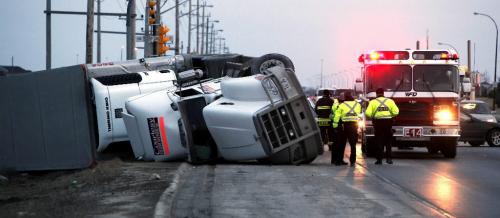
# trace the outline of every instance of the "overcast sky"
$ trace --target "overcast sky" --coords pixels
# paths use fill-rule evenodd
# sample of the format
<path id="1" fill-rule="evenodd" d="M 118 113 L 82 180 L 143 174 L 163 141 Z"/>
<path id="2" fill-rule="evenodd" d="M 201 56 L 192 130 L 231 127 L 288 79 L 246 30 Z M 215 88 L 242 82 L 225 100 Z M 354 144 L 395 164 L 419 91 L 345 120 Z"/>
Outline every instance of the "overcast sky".
<path id="1" fill-rule="evenodd" d="M 466 42 L 469 38 L 476 46 L 476 57 L 475 68 L 482 72 L 487 71 L 491 78 L 494 71 L 495 29 L 493 23 L 485 17 L 472 15 L 474 11 L 488 14 L 500 22 L 500 1 L 494 0 L 306 0 L 207 0 L 215 6 L 209 10 L 213 18 L 220 20 L 218 27 L 224 29 L 223 33 L 231 52 L 257 56 L 273 52 L 285 54 L 294 61 L 297 73 L 303 84 L 316 86 L 320 84 L 321 59 L 324 59 L 324 70 L 325 85 L 343 85 L 346 77 L 353 79 L 359 72 L 358 56 L 363 52 L 374 49 L 396 49 L 415 48 L 415 42 L 420 39 L 422 47 L 426 46 L 426 31 L 429 31 L 429 45 L 430 49 L 447 48 L 436 45 L 438 41 L 451 44 L 458 49 L 463 64 L 467 64 L 466 49 Z M 15 64 L 31 70 L 41 70 L 45 68 L 45 0 L 2 0 L 0 25 L 2 29 L 0 37 L 0 65 L 10 65 L 12 55 Z M 66 66 L 84 62 L 85 46 L 85 16 L 71 15 L 53 15 L 52 21 L 53 67 Z M 115 35 L 103 34 L 102 61 L 119 61 L 122 48 L 125 44 L 125 35 Z M 86 0 L 52 0 L 52 10 L 86 11 Z M 102 22 L 102 30 L 125 31 L 125 21 L 112 17 L 103 17 Z M 126 0 L 104 0 L 102 4 L 102 12 L 125 12 Z M 181 25 L 181 40 L 187 45 L 187 17 L 183 17 Z M 162 20 L 173 29 L 173 20 L 174 16 L 173 11 L 164 15 Z M 144 14 L 143 6 L 146 0 L 137 0 L 138 14 Z M 143 26 L 143 21 L 138 21 L 137 26 L 138 32 Z M 339 76 L 334 73 L 349 74 L 349 76 Z M 174 0 L 169 0 L 167 6 L 173 5 Z M 143 56 L 140 50 L 138 56 Z"/>

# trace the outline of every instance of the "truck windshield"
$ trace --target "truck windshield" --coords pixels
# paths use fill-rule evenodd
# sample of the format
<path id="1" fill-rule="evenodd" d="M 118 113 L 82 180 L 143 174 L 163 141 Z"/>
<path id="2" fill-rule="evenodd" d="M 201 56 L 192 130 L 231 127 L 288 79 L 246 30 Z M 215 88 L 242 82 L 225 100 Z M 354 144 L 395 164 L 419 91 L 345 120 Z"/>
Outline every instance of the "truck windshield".
<path id="1" fill-rule="evenodd" d="M 455 66 L 443 65 L 416 65 L 413 70 L 414 72 L 414 87 L 415 91 L 449 91 L 458 92 L 458 70 Z"/>
<path id="2" fill-rule="evenodd" d="M 383 88 L 387 91 L 395 91 L 396 89 L 399 91 L 411 91 L 411 67 L 408 65 L 373 65 L 368 67 L 367 68 L 367 86 L 368 92 L 372 92 L 379 88 Z"/>

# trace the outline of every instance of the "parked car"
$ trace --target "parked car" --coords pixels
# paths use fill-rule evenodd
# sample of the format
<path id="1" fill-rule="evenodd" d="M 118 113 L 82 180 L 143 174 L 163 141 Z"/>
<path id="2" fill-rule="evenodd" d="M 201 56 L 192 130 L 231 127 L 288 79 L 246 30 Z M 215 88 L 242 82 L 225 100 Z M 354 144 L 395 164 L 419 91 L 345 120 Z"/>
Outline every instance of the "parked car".
<path id="1" fill-rule="evenodd" d="M 487 142 L 489 146 L 500 146 L 500 125 L 492 114 L 490 109 L 488 105 L 484 102 L 476 100 L 461 101 L 461 111 L 462 113 L 460 118 L 461 134 L 460 141 L 468 142 L 472 146 L 479 146 Z"/>

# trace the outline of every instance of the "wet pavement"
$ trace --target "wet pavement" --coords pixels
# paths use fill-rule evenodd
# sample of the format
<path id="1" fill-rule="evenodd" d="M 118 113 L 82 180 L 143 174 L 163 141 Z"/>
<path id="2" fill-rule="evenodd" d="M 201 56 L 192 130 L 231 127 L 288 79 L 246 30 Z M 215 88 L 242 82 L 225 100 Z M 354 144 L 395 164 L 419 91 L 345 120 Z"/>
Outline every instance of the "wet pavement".
<path id="1" fill-rule="evenodd" d="M 329 152 L 316 160 L 313 164 L 297 166 L 272 166 L 252 164 L 221 164 L 214 166 L 201 166 L 191 167 L 182 177 L 181 182 L 172 202 L 170 214 L 176 217 L 322 217 L 441 217 L 442 213 L 419 199 L 412 196 L 372 174 L 360 165 L 353 167 L 344 166 L 336 167 L 329 164 Z"/>
<path id="2" fill-rule="evenodd" d="M 425 149 L 416 149 L 412 151 L 401 151 L 395 152 L 395 166 L 386 165 L 380 166 L 373 165 L 369 160 L 366 166 L 370 172 L 391 182 L 398 186 L 402 189 L 444 211 L 452 216 L 461 217 L 500 217 L 500 208 L 498 202 L 500 202 L 500 148 L 494 147 L 481 147 L 459 146 L 456 159 L 443 159 L 441 155 L 430 155 L 425 153 Z"/>
<path id="3" fill-rule="evenodd" d="M 366 159 L 359 153 L 356 167 L 342 166 L 337 167 L 329 164 L 329 151 L 309 165 L 293 166 L 272 166 L 249 163 L 220 164 L 213 166 L 190 166 L 183 175 L 171 203 L 169 213 L 175 217 L 500 217 L 500 209 L 497 205 L 500 199 L 500 148 L 459 146 L 457 159 L 447 159 L 438 154 L 429 155 L 424 149 L 394 151 L 395 165 L 373 165 L 374 159 L 370 158 Z"/>

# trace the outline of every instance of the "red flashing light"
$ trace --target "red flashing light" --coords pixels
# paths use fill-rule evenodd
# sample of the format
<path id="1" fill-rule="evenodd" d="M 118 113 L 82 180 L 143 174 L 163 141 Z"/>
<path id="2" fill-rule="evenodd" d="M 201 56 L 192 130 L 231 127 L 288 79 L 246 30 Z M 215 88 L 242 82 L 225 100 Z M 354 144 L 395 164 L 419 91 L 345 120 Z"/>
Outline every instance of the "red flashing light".
<path id="1" fill-rule="evenodd" d="M 458 60 L 459 58 L 458 54 L 452 54 L 442 53 L 441 55 L 441 59 L 444 60 Z"/>
<path id="2" fill-rule="evenodd" d="M 358 62 L 363 63 L 365 59 L 365 55 L 363 54 L 358 57 Z"/>

